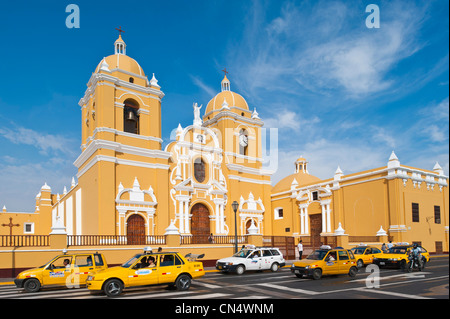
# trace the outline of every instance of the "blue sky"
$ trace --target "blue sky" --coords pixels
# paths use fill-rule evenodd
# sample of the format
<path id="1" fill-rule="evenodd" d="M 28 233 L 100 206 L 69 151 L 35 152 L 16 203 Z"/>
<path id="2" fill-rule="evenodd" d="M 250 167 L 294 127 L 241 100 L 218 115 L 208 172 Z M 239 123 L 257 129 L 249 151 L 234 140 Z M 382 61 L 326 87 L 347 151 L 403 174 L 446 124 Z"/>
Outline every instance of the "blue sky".
<path id="1" fill-rule="evenodd" d="M 301 155 L 309 160 L 309 173 L 322 178 L 331 178 L 338 165 L 347 174 L 386 165 L 393 149 L 402 164 L 431 170 L 437 160 L 449 175 L 449 30 L 448 1 L 236 1 L 72 1 L 21 1 L 2 3 L 0 14 L 0 27 L 2 31 L 0 103 L 0 206 L 6 205 L 9 211 L 33 211 L 35 196 L 46 181 L 55 193 L 61 193 L 77 172 L 73 164 L 80 152 L 81 113 L 78 102 L 95 67 L 103 57 L 112 54 L 118 26 L 122 26 L 128 54 L 140 63 L 147 75 L 155 74 L 165 94 L 162 104 L 163 139 L 167 144 L 172 129 L 192 123 L 192 103 L 206 104 L 219 90 L 224 66 L 228 70 L 232 90 L 244 96 L 251 108 L 255 107 L 267 127 L 278 128 L 279 168 L 272 178 L 274 182 L 293 172 L 293 161 Z M 64 9 L 72 2 L 80 7 L 80 29 L 68 29 L 65 24 L 67 14 Z M 380 9 L 380 29 L 368 29 L 365 24 L 367 4 L 376 3 Z"/>

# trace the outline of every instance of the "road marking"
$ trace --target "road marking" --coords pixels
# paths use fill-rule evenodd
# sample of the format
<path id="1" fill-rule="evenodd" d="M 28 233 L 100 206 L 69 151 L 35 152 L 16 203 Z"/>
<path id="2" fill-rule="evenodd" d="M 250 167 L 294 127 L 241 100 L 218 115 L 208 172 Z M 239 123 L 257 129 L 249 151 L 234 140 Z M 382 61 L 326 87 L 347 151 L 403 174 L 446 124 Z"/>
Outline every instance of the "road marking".
<path id="1" fill-rule="evenodd" d="M 421 272 L 419 273 L 409 273 L 399 274 L 387 276 L 378 276 L 374 277 L 351 280 L 350 279 L 349 283 L 360 282 L 365 281 L 368 279 L 372 281 L 377 280 L 383 280 L 397 278 L 403 278 L 401 277 L 408 279 L 421 278 L 425 278 L 425 275 L 429 274 L 433 274 L 430 272 Z"/>
<path id="2" fill-rule="evenodd" d="M 304 294 L 313 295 L 321 294 L 321 293 L 313 291 L 300 289 L 295 288 L 291 288 L 284 286 L 277 285 L 268 283 L 262 283 L 257 285 L 267 287 L 269 288 L 278 289 L 286 291 L 290 291 L 292 292 Z"/>
<path id="3" fill-rule="evenodd" d="M 256 296 L 252 295 L 250 296 L 246 296 L 240 297 L 230 298 L 233 299 L 268 299 L 273 297 L 269 296 Z"/>
<path id="4" fill-rule="evenodd" d="M 212 294 L 208 294 L 198 295 L 187 297 L 183 297 L 183 299 L 204 299 L 219 298 L 227 296 L 230 296 L 230 294 L 218 293 L 214 293 Z"/>
<path id="5" fill-rule="evenodd" d="M 198 281 L 194 281 L 193 283 L 192 281 L 192 285 L 197 285 L 208 288 L 213 289 L 219 289 L 223 288 L 222 286 L 211 284 L 203 282 Z"/>
<path id="6" fill-rule="evenodd" d="M 398 297 L 412 299 L 433 299 L 431 298 L 425 297 L 417 295 L 413 295 L 401 293 L 394 292 L 382 290 L 380 290 L 376 288 L 358 288 L 354 289 L 356 290 L 364 292 L 370 292 L 372 293 L 383 294 Z"/>
<path id="7" fill-rule="evenodd" d="M 163 298 L 171 296 L 183 296 L 184 299 L 188 297 L 184 297 L 184 295 L 196 293 L 193 291 L 185 291 L 183 292 L 172 292 L 156 293 L 152 293 L 140 295 L 135 295 L 131 294 L 129 295 L 125 295 L 114 299 L 148 299 L 161 297 Z"/>

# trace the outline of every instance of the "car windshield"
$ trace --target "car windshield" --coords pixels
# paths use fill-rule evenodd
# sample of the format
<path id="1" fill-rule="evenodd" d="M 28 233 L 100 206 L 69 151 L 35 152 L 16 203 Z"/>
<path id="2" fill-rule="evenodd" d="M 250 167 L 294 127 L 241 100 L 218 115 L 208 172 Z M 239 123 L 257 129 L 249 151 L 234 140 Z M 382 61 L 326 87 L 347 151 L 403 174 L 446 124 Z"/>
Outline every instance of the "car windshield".
<path id="1" fill-rule="evenodd" d="M 307 258 L 307 259 L 312 260 L 322 260 L 329 251 L 330 250 L 327 250 L 319 249 L 310 254 Z"/>
<path id="2" fill-rule="evenodd" d="M 125 263 L 121 265 L 121 267 L 128 268 L 138 260 L 136 259 L 138 259 L 143 255 L 141 254 L 137 254 L 134 256 Z"/>
<path id="3" fill-rule="evenodd" d="M 357 255 L 364 254 L 364 252 L 366 248 L 364 247 L 354 247 L 356 248 L 352 248 L 351 251 L 355 254 Z"/>
<path id="4" fill-rule="evenodd" d="M 389 249 L 388 253 L 395 254 L 405 254 L 407 251 L 409 247 L 401 246 L 397 247 L 393 247 Z"/>
<path id="5" fill-rule="evenodd" d="M 245 258 L 254 250 L 248 249 L 242 249 L 242 250 L 234 254 L 233 257 Z"/>

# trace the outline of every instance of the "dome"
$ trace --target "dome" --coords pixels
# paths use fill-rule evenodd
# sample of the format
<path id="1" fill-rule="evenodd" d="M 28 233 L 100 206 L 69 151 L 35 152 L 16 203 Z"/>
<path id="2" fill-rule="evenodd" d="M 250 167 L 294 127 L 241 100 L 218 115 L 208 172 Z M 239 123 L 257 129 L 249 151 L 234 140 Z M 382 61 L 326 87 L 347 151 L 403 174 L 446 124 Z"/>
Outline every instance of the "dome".
<path id="1" fill-rule="evenodd" d="M 280 181 L 272 188 L 272 192 L 277 193 L 286 191 L 290 190 L 293 182 L 297 186 L 304 186 L 321 181 L 321 179 L 317 177 L 310 175 L 307 169 L 307 165 L 308 161 L 301 155 L 295 162 L 296 170 L 295 168 L 295 173 L 288 176 L 284 178 Z M 295 183 L 294 181 L 295 178 Z"/>
<path id="2" fill-rule="evenodd" d="M 110 70 L 117 69 L 117 68 L 121 70 L 142 76 L 146 76 L 143 70 L 136 60 L 126 55 L 126 45 L 120 34 L 119 37 L 114 43 L 115 49 L 115 54 L 109 56 L 103 59 L 98 65 L 95 70 L 96 74 L 100 70 L 106 68 Z"/>
<path id="3" fill-rule="evenodd" d="M 136 60 L 126 55 L 122 54 L 114 54 L 102 59 L 98 65 L 95 70 L 96 74 L 98 72 L 104 60 L 107 64 L 110 71 L 117 68 L 122 70 L 136 74 L 142 76 L 146 76 L 143 70 Z"/>
<path id="4" fill-rule="evenodd" d="M 235 107 L 239 108 L 245 111 L 249 111 L 249 107 L 246 101 L 242 96 L 237 93 L 230 91 L 230 83 L 225 74 L 225 76 L 221 83 L 222 91 L 209 101 L 205 110 L 205 115 L 211 112 L 220 110 L 224 107 L 230 108 Z"/>
<path id="5" fill-rule="evenodd" d="M 272 189 L 272 193 L 277 193 L 287 191 L 291 189 L 291 186 L 294 180 L 294 177 L 299 186 L 303 186 L 321 181 L 321 179 L 319 178 L 309 174 L 302 171 L 300 171 L 300 172 L 292 174 L 284 178 L 277 183 Z"/>

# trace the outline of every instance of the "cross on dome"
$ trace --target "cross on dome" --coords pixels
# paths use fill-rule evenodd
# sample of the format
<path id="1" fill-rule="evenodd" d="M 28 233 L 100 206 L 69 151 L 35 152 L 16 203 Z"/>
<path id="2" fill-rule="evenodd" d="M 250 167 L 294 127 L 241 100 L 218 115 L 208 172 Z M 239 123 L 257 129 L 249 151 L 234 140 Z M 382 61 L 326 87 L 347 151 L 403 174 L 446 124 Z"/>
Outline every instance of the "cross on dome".
<path id="1" fill-rule="evenodd" d="M 122 27 L 120 25 L 119 28 L 114 28 L 119 31 L 119 36 L 121 36 L 121 33 L 124 32 L 126 32 L 120 28 Z"/>
<path id="2" fill-rule="evenodd" d="M 115 41 L 114 46 L 115 44 L 115 54 L 121 54 L 126 55 L 126 45 L 121 36 L 121 33 L 126 31 L 121 29 L 120 25 L 119 28 L 114 28 L 119 31 L 119 38 Z"/>

